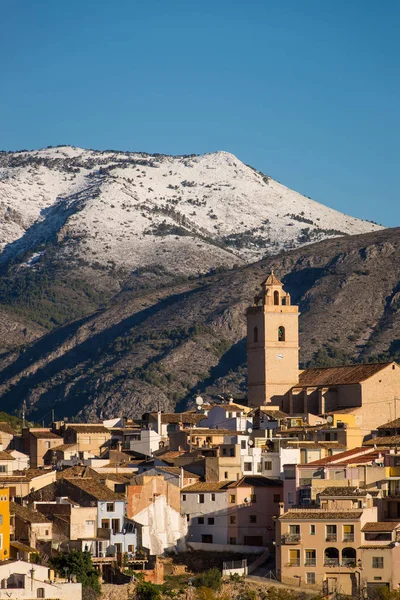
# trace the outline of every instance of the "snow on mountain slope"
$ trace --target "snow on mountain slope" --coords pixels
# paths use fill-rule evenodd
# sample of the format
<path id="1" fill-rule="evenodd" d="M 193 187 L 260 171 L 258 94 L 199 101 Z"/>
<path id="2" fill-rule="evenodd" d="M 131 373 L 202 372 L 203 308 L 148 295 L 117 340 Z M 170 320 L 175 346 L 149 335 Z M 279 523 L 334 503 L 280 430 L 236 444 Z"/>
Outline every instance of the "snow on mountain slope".
<path id="1" fill-rule="evenodd" d="M 169 272 L 186 274 L 203 272 L 215 267 L 252 262 L 266 255 L 338 235 L 364 233 L 380 229 L 380 226 L 348 216 L 309 199 L 245 165 L 231 153 L 219 152 L 198 156 L 175 157 L 140 153 L 104 152 L 68 147 L 60 147 L 28 152 L 0 153 L 0 262 L 23 252 L 32 251 L 51 237 L 57 239 L 59 248 L 65 257 L 75 257 L 88 264 L 113 265 L 133 270 L 150 265 L 162 265 Z"/>

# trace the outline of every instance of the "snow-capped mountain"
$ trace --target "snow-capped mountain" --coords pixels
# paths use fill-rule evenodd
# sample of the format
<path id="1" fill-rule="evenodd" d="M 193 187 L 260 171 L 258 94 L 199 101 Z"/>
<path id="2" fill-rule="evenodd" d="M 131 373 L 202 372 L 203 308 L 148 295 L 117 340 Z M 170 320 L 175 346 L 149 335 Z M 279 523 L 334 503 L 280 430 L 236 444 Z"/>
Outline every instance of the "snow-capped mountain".
<path id="1" fill-rule="evenodd" d="M 79 259 L 80 264 L 118 267 L 130 271 L 150 265 L 160 265 L 170 272 L 185 274 L 206 272 L 211 268 L 252 262 L 266 255 L 338 235 L 367 233 L 383 227 L 348 216 L 303 196 L 244 164 L 232 154 L 219 152 L 198 156 L 170 156 L 108 151 L 100 152 L 71 147 L 59 147 L 34 151 L 0 152 L 0 261 L 5 261 L 23 252 L 24 266 L 32 266 L 46 248 L 43 244 L 50 239 L 55 240 L 65 260 Z"/>

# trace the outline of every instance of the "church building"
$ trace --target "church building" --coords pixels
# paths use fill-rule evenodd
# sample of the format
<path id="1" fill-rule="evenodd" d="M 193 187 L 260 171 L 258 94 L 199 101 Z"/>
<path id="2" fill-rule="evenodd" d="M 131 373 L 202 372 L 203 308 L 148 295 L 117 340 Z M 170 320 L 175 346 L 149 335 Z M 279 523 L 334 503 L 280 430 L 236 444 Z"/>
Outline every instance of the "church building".
<path id="1" fill-rule="evenodd" d="M 290 414 L 306 414 L 310 413 L 323 416 L 329 413 L 350 413 L 356 415 L 356 423 L 366 434 L 383 424 L 400 416 L 400 367 L 396 362 L 360 364 L 338 367 L 299 369 L 299 358 L 298 307 L 291 304 L 290 295 L 283 290 L 283 285 L 272 272 L 261 285 L 261 292 L 254 299 L 254 304 L 247 309 L 248 400 L 250 407 L 265 405 L 271 406 Z"/>

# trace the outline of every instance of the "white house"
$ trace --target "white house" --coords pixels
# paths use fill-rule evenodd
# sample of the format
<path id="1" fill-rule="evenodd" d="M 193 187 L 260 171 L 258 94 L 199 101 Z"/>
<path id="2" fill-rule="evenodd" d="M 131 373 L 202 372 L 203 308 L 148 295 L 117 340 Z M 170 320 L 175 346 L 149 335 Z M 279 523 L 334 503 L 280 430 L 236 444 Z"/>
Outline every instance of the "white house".
<path id="1" fill-rule="evenodd" d="M 79 583 L 71 583 L 64 580 L 55 579 L 54 572 L 46 567 L 19 560 L 12 562 L 7 562 L 0 565 L 0 598 L 17 599 L 45 598 L 49 600 L 82 600 L 82 585 Z"/>
<path id="2" fill-rule="evenodd" d="M 216 405 L 210 409 L 206 417 L 198 423 L 198 427 L 204 427 L 212 429 L 228 429 L 234 431 L 245 431 L 253 426 L 251 418 L 247 416 L 251 409 L 250 408 L 231 402 L 226 404 Z"/>
<path id="3" fill-rule="evenodd" d="M 201 482 L 185 488 L 181 492 L 181 512 L 186 518 L 188 527 L 187 538 L 187 543 L 194 542 L 220 544 L 224 545 L 228 543 L 228 515 L 227 506 L 228 502 L 227 498 L 229 481 L 225 482 Z"/>

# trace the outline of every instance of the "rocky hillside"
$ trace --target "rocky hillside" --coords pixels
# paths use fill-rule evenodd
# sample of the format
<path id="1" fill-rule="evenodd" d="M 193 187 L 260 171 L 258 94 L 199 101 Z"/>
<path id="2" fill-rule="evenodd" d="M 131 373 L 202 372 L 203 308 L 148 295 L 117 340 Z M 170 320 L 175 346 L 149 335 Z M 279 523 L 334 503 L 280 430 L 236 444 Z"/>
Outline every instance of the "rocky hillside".
<path id="1" fill-rule="evenodd" d="M 273 268 L 301 308 L 301 359 L 303 364 L 338 364 L 355 360 L 383 360 L 400 355 L 400 229 L 392 229 L 356 236 L 349 236 L 327 240 L 273 256 L 256 263 L 205 276 L 168 280 L 161 271 L 138 288 L 136 274 L 129 277 L 102 309 L 99 297 L 92 296 L 73 279 L 75 287 L 68 286 L 68 274 L 64 274 L 56 286 L 42 282 L 40 302 L 31 309 L 26 303 L 24 316 L 10 303 L 6 309 L 21 326 L 27 315 L 26 336 L 31 336 L 22 352 L 4 352 L 1 358 L 0 387 L 0 410 L 15 411 L 26 401 L 31 419 L 39 420 L 54 406 L 57 417 L 77 415 L 93 418 L 122 414 L 137 415 L 147 409 L 170 408 L 190 402 L 198 391 L 204 394 L 230 390 L 239 396 L 245 394 L 245 308 L 251 302 L 257 287 L 268 271 Z M 40 337 L 37 321 L 38 306 L 55 314 L 57 295 L 75 310 L 85 298 L 87 312 L 91 301 L 94 308 L 92 312 Z M 12 265 L 3 274 L 12 284 L 20 266 Z M 56 272 L 49 271 L 47 277 L 59 277 Z M 65 290 L 69 295 L 68 303 L 63 297 Z"/>

